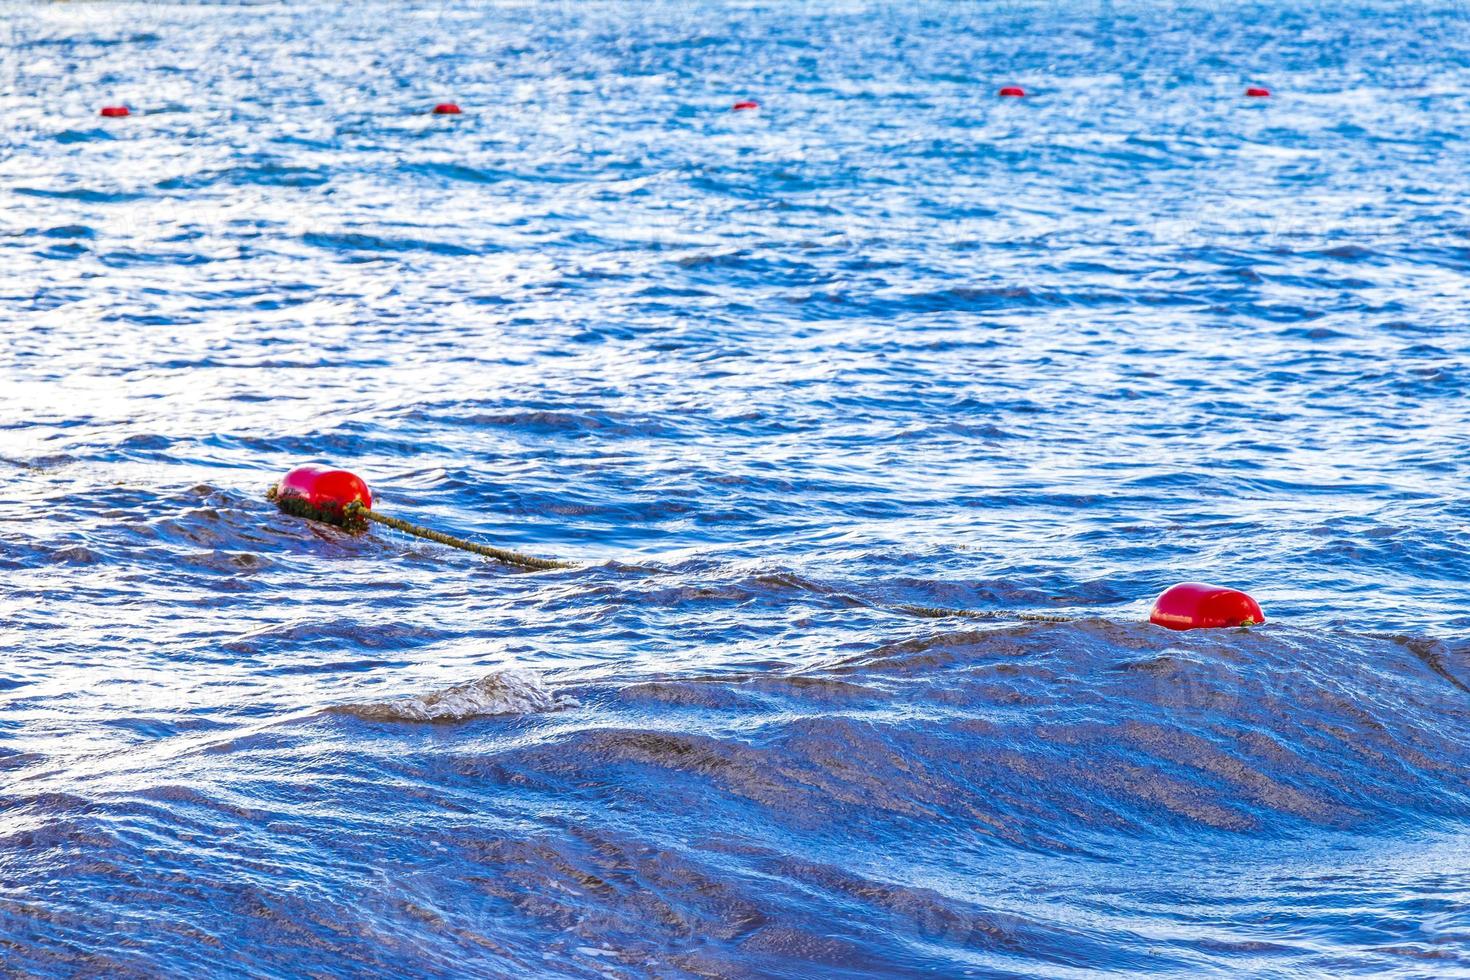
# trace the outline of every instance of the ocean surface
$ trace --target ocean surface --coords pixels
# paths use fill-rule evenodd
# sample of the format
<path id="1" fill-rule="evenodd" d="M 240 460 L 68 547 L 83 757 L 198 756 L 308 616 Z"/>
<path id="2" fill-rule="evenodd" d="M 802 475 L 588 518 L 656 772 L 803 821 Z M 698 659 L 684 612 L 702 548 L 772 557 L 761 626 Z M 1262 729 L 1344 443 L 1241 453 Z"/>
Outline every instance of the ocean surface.
<path id="1" fill-rule="evenodd" d="M 1470 16 L 1463 5 L 1326 3 L 650 3 L 5 3 L 0 19 L 0 973 L 17 976 L 854 977 L 859 976 L 1470 976 Z M 289 467 L 315 460 L 367 478 L 384 513 L 579 566 L 530 574 L 379 528 L 360 536 L 278 513 L 263 494 Z M 1181 579 L 1246 588 L 1270 618 L 1252 630 L 1173 633 L 1145 623 L 1154 596 Z M 914 607 L 1074 616 L 1060 624 L 920 613 Z"/>

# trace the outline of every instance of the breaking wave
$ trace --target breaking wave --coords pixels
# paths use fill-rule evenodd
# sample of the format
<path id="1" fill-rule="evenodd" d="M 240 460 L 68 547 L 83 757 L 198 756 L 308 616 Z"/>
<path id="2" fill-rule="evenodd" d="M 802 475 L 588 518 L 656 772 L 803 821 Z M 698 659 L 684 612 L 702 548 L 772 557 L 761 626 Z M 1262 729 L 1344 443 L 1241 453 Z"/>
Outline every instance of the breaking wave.
<path id="1" fill-rule="evenodd" d="M 552 691 L 539 674 L 525 669 L 508 669 L 489 674 L 474 681 L 459 684 L 425 694 L 399 699 L 338 706 L 328 710 L 374 721 L 449 722 L 498 715 L 520 715 L 556 711 L 576 707 L 580 704 L 575 698 Z"/>

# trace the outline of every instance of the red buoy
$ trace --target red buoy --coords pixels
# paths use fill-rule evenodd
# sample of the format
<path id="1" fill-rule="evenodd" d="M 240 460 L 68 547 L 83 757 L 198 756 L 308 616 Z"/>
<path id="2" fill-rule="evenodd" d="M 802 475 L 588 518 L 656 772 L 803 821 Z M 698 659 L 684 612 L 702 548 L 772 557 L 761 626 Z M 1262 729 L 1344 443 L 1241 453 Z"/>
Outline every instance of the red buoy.
<path id="1" fill-rule="evenodd" d="M 365 508 L 371 509 L 373 500 L 370 489 L 361 478 L 347 471 L 316 464 L 308 464 L 291 469 L 275 487 L 272 497 L 280 507 L 288 512 L 341 525 L 348 523 L 346 509 L 350 504 L 359 503 Z"/>
<path id="2" fill-rule="evenodd" d="M 124 106 L 103 106 L 100 111 L 100 115 L 104 117 L 114 118 L 119 117 L 126 117 L 130 115 L 130 111 L 128 107 Z"/>
<path id="3" fill-rule="evenodd" d="M 1175 630 L 1188 630 L 1200 628 L 1223 628 L 1255 625 L 1265 622 L 1265 617 L 1258 603 L 1250 596 L 1238 590 L 1200 583 L 1181 583 L 1168 588 L 1157 599 L 1150 617 L 1151 623 Z"/>
<path id="4" fill-rule="evenodd" d="M 1262 98 L 1270 96 L 1270 91 L 1262 87 L 1248 87 L 1245 93 L 1247 97 L 1251 97 Z"/>
<path id="5" fill-rule="evenodd" d="M 760 102 L 753 100 L 743 100 L 735 103 L 732 107 L 732 111 L 756 110 L 760 108 Z"/>
<path id="6" fill-rule="evenodd" d="M 433 109 L 433 114 L 461 114 L 461 109 L 457 104 L 453 103 L 439 103 Z"/>
<path id="7" fill-rule="evenodd" d="M 1002 97 L 1024 97 L 1025 93 L 1024 89 L 1018 86 L 1007 86 L 1001 88 L 998 94 Z"/>

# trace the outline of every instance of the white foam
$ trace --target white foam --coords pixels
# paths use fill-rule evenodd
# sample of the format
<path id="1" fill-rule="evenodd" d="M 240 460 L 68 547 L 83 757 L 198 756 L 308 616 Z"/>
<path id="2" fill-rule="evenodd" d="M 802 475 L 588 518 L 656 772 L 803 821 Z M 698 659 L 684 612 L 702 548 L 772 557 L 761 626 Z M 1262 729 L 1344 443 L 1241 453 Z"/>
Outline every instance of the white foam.
<path id="1" fill-rule="evenodd" d="M 486 675 L 480 679 L 419 696 L 389 701 L 344 706 L 338 709 L 365 719 L 425 722 L 462 720 L 484 716 L 539 713 L 576 707 L 580 704 L 575 698 L 557 693 L 548 687 L 540 675 L 530 670 L 513 668 Z"/>

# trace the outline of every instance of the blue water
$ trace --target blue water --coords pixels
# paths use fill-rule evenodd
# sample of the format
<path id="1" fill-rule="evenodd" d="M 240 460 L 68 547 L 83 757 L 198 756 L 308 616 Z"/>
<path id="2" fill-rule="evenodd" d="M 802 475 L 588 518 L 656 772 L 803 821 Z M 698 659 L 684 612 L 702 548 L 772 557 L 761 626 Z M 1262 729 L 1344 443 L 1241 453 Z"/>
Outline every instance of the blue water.
<path id="1" fill-rule="evenodd" d="M 1470 22 L 1462 5 L 919 3 L 260 4 L 7 3 L 0 13 L 0 972 L 28 976 L 1075 976 L 1138 971 L 1171 975 L 1470 975 L 1470 330 Z M 578 565 L 528 574 L 381 529 L 358 537 L 276 512 L 264 489 L 306 460 L 342 464 L 372 483 L 383 512 Z M 1261 629 L 1174 634 L 1142 622 L 1161 588 L 1191 578 L 1249 589 L 1271 618 Z M 915 615 L 906 605 L 1075 615 L 1058 624 Z"/>

